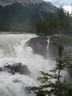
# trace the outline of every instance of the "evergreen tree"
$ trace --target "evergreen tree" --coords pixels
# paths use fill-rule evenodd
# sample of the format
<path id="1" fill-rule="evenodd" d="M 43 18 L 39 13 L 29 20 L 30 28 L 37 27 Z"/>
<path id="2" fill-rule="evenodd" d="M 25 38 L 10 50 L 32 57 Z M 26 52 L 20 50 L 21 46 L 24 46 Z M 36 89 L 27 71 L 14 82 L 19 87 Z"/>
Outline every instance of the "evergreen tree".
<path id="1" fill-rule="evenodd" d="M 42 34 L 47 35 L 60 34 L 71 35 L 72 34 L 71 30 L 72 32 L 72 18 L 68 12 L 66 13 L 62 7 L 61 7 L 58 9 L 57 16 L 55 17 L 52 16 L 45 19 L 37 22 L 36 27 L 36 33 L 37 35 Z"/>
<path id="2" fill-rule="evenodd" d="M 58 10 L 58 14 L 57 12 L 58 16 L 59 26 L 59 33 L 62 34 L 63 34 L 65 27 L 66 22 L 65 24 L 66 21 L 66 15 L 63 8 L 62 9 L 62 5 Z"/>
<path id="3" fill-rule="evenodd" d="M 47 18 L 47 19 L 40 21 L 37 22 L 36 27 L 36 33 L 37 35 L 41 34 L 48 35 L 57 34 L 58 30 L 58 20 L 54 18 Z"/>
<path id="4" fill-rule="evenodd" d="M 62 5 L 58 10 L 57 15 L 58 13 L 58 20 L 59 24 L 58 22 L 59 26 L 58 24 L 59 28 L 59 33 L 62 34 L 70 35 L 71 33 L 72 24 L 70 23 L 72 22 L 71 17 L 69 13 L 70 12 L 65 12 L 65 11 L 62 7 Z"/>
<path id="5" fill-rule="evenodd" d="M 58 96 L 72 96 L 72 83 L 69 83 L 65 81 L 67 80 L 62 80 L 62 73 L 61 75 L 62 70 L 65 70 L 69 64 L 70 65 L 72 63 L 72 59 L 69 57 L 63 57 L 63 49 L 64 51 L 62 44 L 60 43 L 59 42 L 57 46 L 58 48 L 58 56 L 56 60 L 56 63 L 55 68 L 54 68 L 51 70 L 49 71 L 52 73 L 46 73 L 42 71 L 41 70 L 41 75 L 42 76 L 38 77 L 38 79 L 41 83 L 38 87 L 34 86 L 29 88 L 29 90 L 34 92 L 35 94 L 36 92 L 36 96 L 53 96 L 51 95 Z"/>

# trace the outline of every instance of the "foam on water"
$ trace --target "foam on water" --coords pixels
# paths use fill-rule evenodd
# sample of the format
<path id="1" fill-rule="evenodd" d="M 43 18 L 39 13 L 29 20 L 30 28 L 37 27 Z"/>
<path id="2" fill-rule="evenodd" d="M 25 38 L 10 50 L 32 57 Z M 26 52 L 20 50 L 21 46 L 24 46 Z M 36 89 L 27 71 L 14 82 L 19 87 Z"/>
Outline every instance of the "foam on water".
<path id="1" fill-rule="evenodd" d="M 34 96 L 34 94 L 32 95 L 33 94 L 28 94 L 28 93 L 25 88 L 25 87 L 35 85 L 39 84 L 38 83 L 36 79 L 39 74 L 40 71 L 43 71 L 48 72 L 53 66 L 53 62 L 50 58 L 46 59 L 45 60 L 42 56 L 35 54 L 33 54 L 33 50 L 29 47 L 26 44 L 26 43 L 30 38 L 35 37 L 36 37 L 36 35 L 30 34 L 23 34 L 25 35 L 21 34 L 23 35 L 18 34 L 16 35 L 11 35 L 7 34 L 9 35 L 0 35 L 0 65 L 1 67 L 8 63 L 9 64 L 18 63 L 16 62 L 21 62 L 23 64 L 27 65 L 31 73 L 29 76 L 22 75 L 18 74 L 12 75 L 8 73 L 4 72 L 0 72 L 0 96 Z"/>
<path id="2" fill-rule="evenodd" d="M 0 76 L 0 96 L 31 96 L 29 95 L 33 96 L 33 95 L 28 93 L 25 88 L 29 86 L 37 85 L 35 81 L 31 78 L 27 76 L 23 75 L 23 76 L 18 74 L 12 75 L 11 75 L 7 73 L 1 73 Z"/>

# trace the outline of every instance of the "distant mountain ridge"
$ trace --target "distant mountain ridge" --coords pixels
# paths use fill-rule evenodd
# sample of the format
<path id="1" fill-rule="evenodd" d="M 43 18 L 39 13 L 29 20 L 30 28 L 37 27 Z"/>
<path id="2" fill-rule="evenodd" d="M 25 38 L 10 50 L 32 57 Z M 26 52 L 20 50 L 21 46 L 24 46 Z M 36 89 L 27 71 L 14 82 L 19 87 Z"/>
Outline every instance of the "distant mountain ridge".
<path id="1" fill-rule="evenodd" d="M 57 8 L 50 3 L 51 2 L 46 2 L 42 0 L 0 0 L 0 30 L 3 30 L 5 27 L 8 31 L 8 29 L 14 30 L 12 28 L 13 23 L 15 25 L 22 26 L 20 25 L 24 26 L 23 25 L 25 26 L 34 27 L 36 22 L 39 20 L 43 19 L 51 15 L 52 14 L 54 14 L 55 15 L 57 11 Z M 17 27 L 17 26 L 14 27 L 13 25 L 14 29 L 18 28 Z M 7 24 L 9 24 L 8 28 L 7 25 Z"/>
<path id="2" fill-rule="evenodd" d="M 0 0 L 1 2 L 14 3 L 18 2 L 23 3 L 23 2 L 30 3 L 30 2 L 35 3 L 40 3 L 44 1 L 42 0 Z"/>
<path id="3" fill-rule="evenodd" d="M 0 5 L 4 7 L 10 5 L 12 5 L 16 3 L 22 4 L 24 6 L 34 5 L 34 6 L 38 5 L 42 7 L 41 8 L 40 10 L 46 11 L 49 12 L 56 12 L 57 8 L 56 7 L 51 4 L 53 3 L 42 1 L 44 0 L 0 0 Z"/>
<path id="4" fill-rule="evenodd" d="M 42 3 L 44 1 L 42 0 L 0 0 L 0 5 L 5 6 L 13 4 L 18 2 L 19 3 L 23 4 L 23 6 L 25 2 L 27 4 L 31 3 L 35 4 L 35 3 L 39 4 L 37 3 Z"/>

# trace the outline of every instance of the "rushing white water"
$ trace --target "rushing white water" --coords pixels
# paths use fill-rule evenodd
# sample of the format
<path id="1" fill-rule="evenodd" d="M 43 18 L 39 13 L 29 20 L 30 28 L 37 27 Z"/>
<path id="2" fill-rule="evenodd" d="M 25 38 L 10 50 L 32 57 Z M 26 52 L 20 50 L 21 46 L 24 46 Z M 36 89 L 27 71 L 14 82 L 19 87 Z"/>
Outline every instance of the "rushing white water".
<path id="1" fill-rule="evenodd" d="M 33 50 L 29 47 L 26 44 L 27 40 L 28 40 L 33 37 L 37 37 L 33 34 L 21 34 L 23 35 L 18 34 L 14 35 L 7 34 L 5 35 L 0 35 L 0 65 L 1 67 L 6 64 L 8 63 L 9 64 L 18 63 L 16 62 L 21 62 L 23 64 L 27 65 L 31 73 L 29 76 L 17 74 L 13 75 L 9 73 L 4 72 L 0 72 L 0 96 L 34 96 L 34 94 L 28 94 L 27 89 L 26 91 L 25 87 L 35 85 L 39 84 L 38 83 L 36 79 L 39 74 L 40 71 L 44 71 L 46 72 L 52 68 L 53 66 L 53 62 L 52 60 L 48 58 L 49 59 L 45 59 L 41 56 L 36 54 L 33 54 Z"/>

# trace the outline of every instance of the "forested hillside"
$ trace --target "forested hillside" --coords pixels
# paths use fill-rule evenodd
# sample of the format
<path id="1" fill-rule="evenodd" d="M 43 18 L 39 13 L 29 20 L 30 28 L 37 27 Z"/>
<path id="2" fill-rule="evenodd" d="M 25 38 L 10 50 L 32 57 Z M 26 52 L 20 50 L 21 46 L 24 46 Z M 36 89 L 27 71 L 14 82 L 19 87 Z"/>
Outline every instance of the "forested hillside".
<path id="1" fill-rule="evenodd" d="M 35 30 L 35 26 L 37 21 L 40 20 L 42 20 L 46 18 L 51 16 L 52 15 L 56 15 L 57 9 L 57 8 L 50 3 L 47 3 L 45 2 L 37 4 L 36 2 L 36 4 L 30 3 L 29 4 L 23 3 L 25 5 L 23 5 L 20 3 L 17 2 L 10 5 L 6 6 L 0 6 L 0 30 L 5 31 L 26 31 Z M 49 8 L 46 8 L 47 7 Z"/>
<path id="2" fill-rule="evenodd" d="M 37 35 L 41 34 L 50 35 L 57 34 L 62 35 L 60 34 L 65 35 L 72 35 L 72 17 L 67 11 L 66 13 L 62 7 L 60 7 L 57 12 L 57 16 L 52 16 L 47 18 L 43 20 L 39 20 L 36 25 L 36 34 L 39 34 Z"/>

